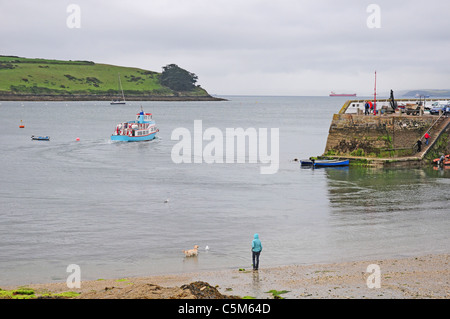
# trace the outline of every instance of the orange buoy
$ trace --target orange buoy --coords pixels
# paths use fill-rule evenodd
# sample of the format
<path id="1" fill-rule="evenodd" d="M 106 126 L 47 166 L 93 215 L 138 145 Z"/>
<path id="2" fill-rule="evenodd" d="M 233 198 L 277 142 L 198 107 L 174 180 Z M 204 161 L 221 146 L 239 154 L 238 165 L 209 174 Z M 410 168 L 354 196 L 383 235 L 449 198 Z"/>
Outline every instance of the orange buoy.
<path id="1" fill-rule="evenodd" d="M 21 121 L 21 125 L 20 123 L 19 128 L 24 128 L 25 127 L 22 122 L 22 119 Z"/>

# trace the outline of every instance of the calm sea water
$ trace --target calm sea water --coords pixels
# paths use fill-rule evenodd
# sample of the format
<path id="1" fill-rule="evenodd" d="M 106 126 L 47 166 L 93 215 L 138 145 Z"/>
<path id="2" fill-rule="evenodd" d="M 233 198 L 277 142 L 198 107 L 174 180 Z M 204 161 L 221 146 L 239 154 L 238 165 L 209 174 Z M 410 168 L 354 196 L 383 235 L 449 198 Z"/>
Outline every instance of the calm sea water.
<path id="1" fill-rule="evenodd" d="M 396 257 L 449 252 L 449 200 L 450 172 L 430 169 L 399 169 L 391 170 L 359 168 L 303 170 L 291 159 L 323 154 L 332 115 L 340 109 L 346 99 L 322 97 L 235 97 L 223 102 L 135 102 L 112 106 L 105 102 L 0 102 L 0 170 L 0 285 L 66 281 L 68 264 L 80 265 L 83 280 L 221 269 L 251 268 L 250 244 L 255 232 L 259 233 L 264 247 L 260 267 L 283 265 Z M 260 164 L 174 164 L 171 157 L 172 148 L 178 141 L 171 141 L 172 130 L 183 127 L 193 132 L 194 120 L 203 120 L 203 130 L 213 126 L 225 132 L 226 128 L 280 128 L 280 167 L 277 174 L 260 175 Z M 109 138 L 118 122 L 134 119 L 141 106 L 148 112 L 152 112 L 160 130 L 158 140 L 138 143 L 112 143 Z M 185 259 L 181 250 L 197 245 L 201 246 L 198 258 Z M 51 142 L 31 141 L 30 135 L 50 135 Z M 19 129 L 21 119 L 26 128 Z"/>

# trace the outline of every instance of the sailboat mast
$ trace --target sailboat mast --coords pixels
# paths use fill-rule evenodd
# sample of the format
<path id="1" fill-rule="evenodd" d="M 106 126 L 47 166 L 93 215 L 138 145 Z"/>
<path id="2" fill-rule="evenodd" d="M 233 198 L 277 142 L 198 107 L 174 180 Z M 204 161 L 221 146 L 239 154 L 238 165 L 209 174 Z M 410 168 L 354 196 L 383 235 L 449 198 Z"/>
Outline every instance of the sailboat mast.
<path id="1" fill-rule="evenodd" d="M 120 72 L 118 75 L 119 82 L 119 86 L 121 90 L 122 94 L 123 101 L 125 101 L 124 92 L 122 86 L 120 76 Z"/>

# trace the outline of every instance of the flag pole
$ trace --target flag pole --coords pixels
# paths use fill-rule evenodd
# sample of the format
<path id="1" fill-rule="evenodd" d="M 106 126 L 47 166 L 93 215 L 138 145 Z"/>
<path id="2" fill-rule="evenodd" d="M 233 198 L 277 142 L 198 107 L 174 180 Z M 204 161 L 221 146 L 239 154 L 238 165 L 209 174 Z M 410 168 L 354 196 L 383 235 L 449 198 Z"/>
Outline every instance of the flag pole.
<path id="1" fill-rule="evenodd" d="M 376 76 L 377 74 L 375 70 L 375 81 L 374 96 L 374 115 L 378 114 L 375 112 L 377 112 L 376 109 L 376 79 L 377 81 Z"/>

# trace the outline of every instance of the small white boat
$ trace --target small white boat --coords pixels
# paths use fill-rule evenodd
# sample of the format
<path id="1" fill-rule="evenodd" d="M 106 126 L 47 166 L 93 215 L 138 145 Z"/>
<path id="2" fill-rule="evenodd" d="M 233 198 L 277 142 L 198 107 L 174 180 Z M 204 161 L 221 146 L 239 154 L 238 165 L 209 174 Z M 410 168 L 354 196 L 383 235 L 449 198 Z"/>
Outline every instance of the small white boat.
<path id="1" fill-rule="evenodd" d="M 109 104 L 113 105 L 120 104 L 127 104 L 125 103 L 127 102 L 118 100 L 114 100 Z"/>

